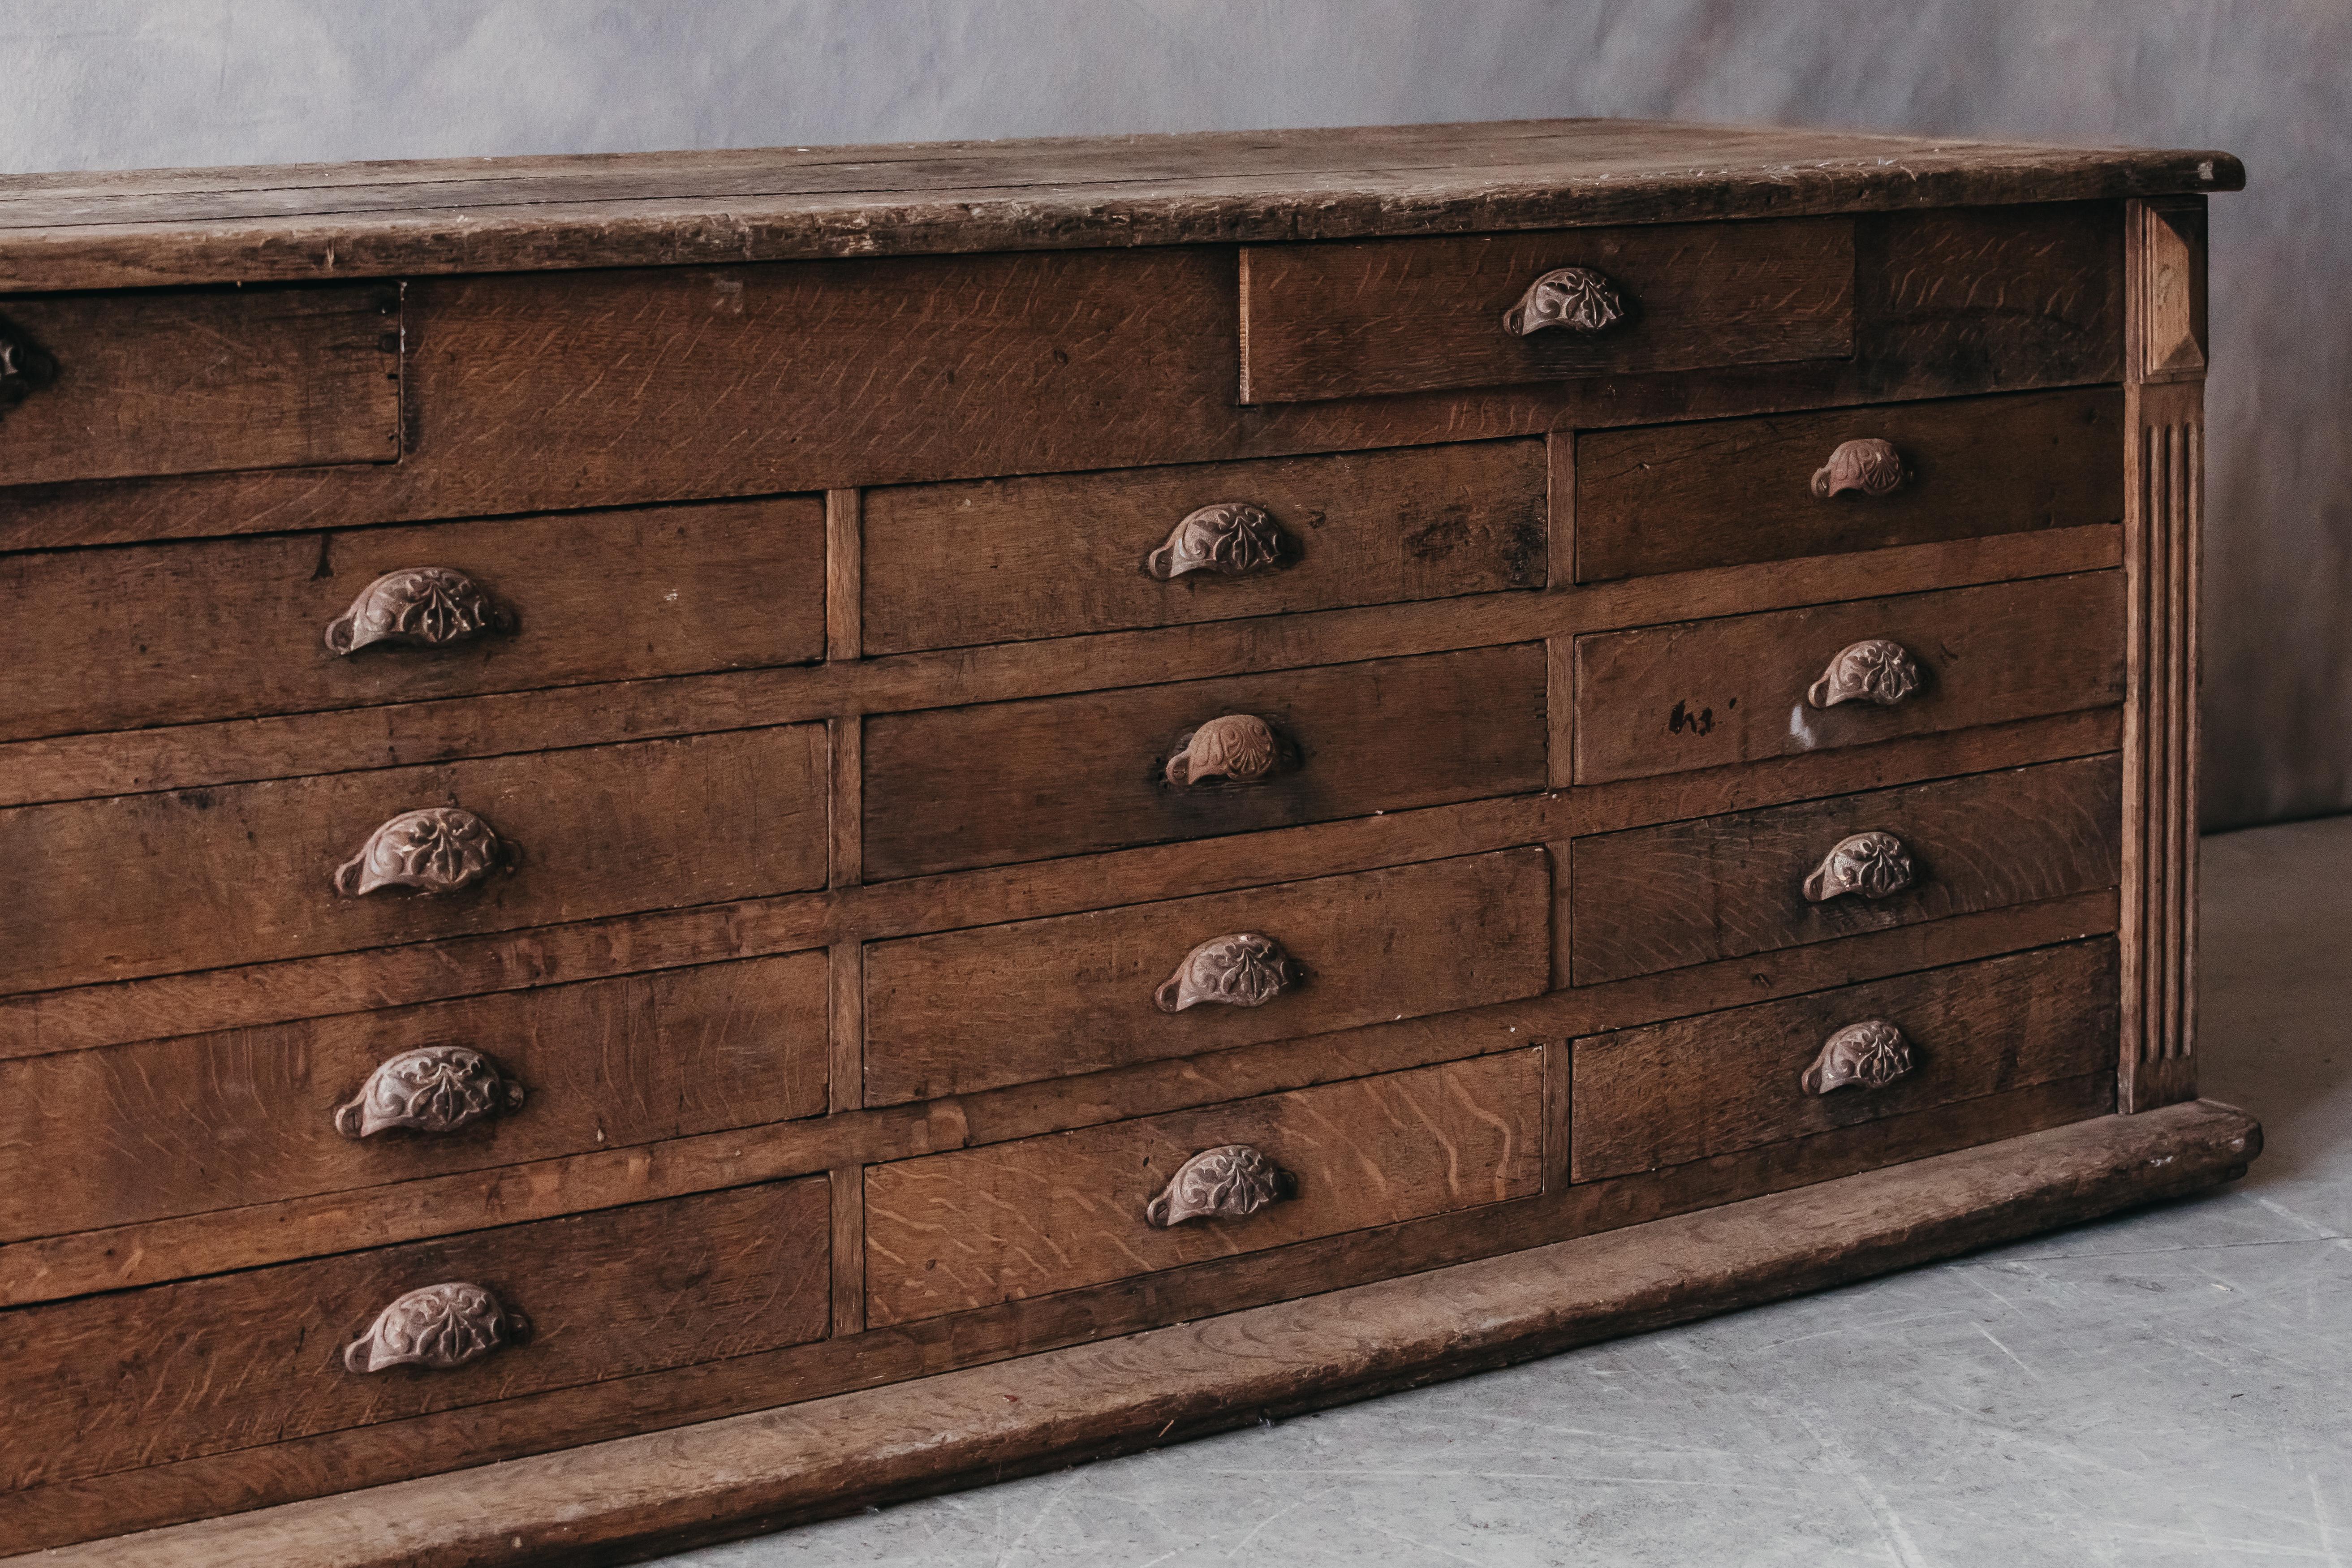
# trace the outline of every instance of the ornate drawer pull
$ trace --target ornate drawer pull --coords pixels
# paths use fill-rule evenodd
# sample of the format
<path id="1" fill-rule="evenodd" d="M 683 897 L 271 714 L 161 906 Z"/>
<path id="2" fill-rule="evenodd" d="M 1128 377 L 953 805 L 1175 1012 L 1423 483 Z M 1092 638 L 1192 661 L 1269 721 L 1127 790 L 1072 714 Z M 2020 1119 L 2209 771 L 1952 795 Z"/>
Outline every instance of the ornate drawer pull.
<path id="1" fill-rule="evenodd" d="M 1830 1036 L 1801 1080 L 1804 1092 L 1818 1096 L 1853 1086 L 1882 1089 L 1914 1070 L 1912 1049 L 1898 1026 L 1885 1019 L 1868 1019 L 1841 1027 Z"/>
<path id="2" fill-rule="evenodd" d="M 1202 1002 L 1249 1007 L 1263 1005 L 1291 988 L 1299 977 L 1297 967 L 1276 941 L 1259 932 L 1243 932 L 1218 937 L 1195 946 L 1155 993 L 1156 1005 L 1171 1015 Z"/>
<path id="3" fill-rule="evenodd" d="M 1145 557 L 1148 574 L 1163 582 L 1194 572 L 1237 577 L 1258 574 L 1282 565 L 1296 553 L 1288 537 L 1267 511 L 1254 503 L 1229 500 L 1196 509 L 1179 521 L 1163 544 Z"/>
<path id="4" fill-rule="evenodd" d="M 346 1348 L 343 1362 L 350 1372 L 366 1373 L 409 1363 L 435 1370 L 455 1369 L 520 1340 L 529 1331 L 525 1318 L 503 1305 L 487 1287 L 452 1281 L 406 1292 L 383 1310 L 365 1334 Z"/>
<path id="5" fill-rule="evenodd" d="M 1916 871 L 1909 853 L 1895 836 L 1878 830 L 1850 836 L 1832 847 L 1802 884 L 1803 897 L 1815 904 L 1850 894 L 1874 900 L 1888 897 L 1913 885 Z"/>
<path id="6" fill-rule="evenodd" d="M 1195 785 L 1208 779 L 1221 777 L 1235 784 L 1256 784 L 1272 774 L 1280 760 L 1280 748 L 1270 727 L 1263 720 L 1249 714 L 1230 714 L 1210 720 L 1180 739 L 1163 771 L 1167 783 L 1179 786 Z"/>
<path id="7" fill-rule="evenodd" d="M 1192 1156 L 1177 1171 L 1163 1191 L 1145 1207 L 1145 1219 L 1153 1226 L 1163 1229 L 1201 1217 L 1244 1217 L 1273 1203 L 1296 1196 L 1297 1180 L 1256 1149 L 1244 1143 L 1210 1148 Z"/>
<path id="8" fill-rule="evenodd" d="M 325 647 L 339 657 L 378 643 L 440 647 L 488 633 L 511 629 L 514 617 L 462 572 L 436 565 L 396 570 L 377 577 L 324 632 Z"/>
<path id="9" fill-rule="evenodd" d="M 0 413 L 23 402 L 29 395 L 48 385 L 54 381 L 58 367 L 55 360 L 12 323 L 0 318 Z"/>
<path id="10" fill-rule="evenodd" d="M 1600 332 L 1625 319 L 1624 302 L 1615 285 L 1602 273 L 1590 268 L 1570 267 L 1550 270 L 1533 281 L 1517 303 L 1505 312 L 1501 323 L 1507 333 L 1524 337 L 1550 327 L 1587 333 Z"/>
<path id="11" fill-rule="evenodd" d="M 1881 706 L 1894 706 L 1919 689 L 1924 679 L 1916 659 L 1899 643 L 1881 637 L 1856 642 L 1841 650 L 1829 663 L 1822 676 L 1808 689 L 1807 700 L 1813 707 L 1825 709 L 1849 700 L 1864 700 Z"/>
<path id="12" fill-rule="evenodd" d="M 1812 474 L 1811 486 L 1813 496 L 1825 500 L 1850 489 L 1869 497 L 1880 497 L 1893 493 L 1904 484 L 1906 475 L 1900 453 L 1891 443 L 1876 437 L 1845 441 L 1833 449 L 1826 464 Z"/>
<path id="13" fill-rule="evenodd" d="M 472 885 L 510 857 L 510 850 L 487 823 L 470 812 L 453 807 L 435 807 L 402 812 L 375 829 L 359 853 L 334 872 L 333 886 L 346 896 L 364 896 L 383 888 L 410 888 L 424 896 L 446 895 Z"/>
<path id="14" fill-rule="evenodd" d="M 519 1109 L 526 1097 L 523 1088 L 482 1054 L 463 1047 L 446 1046 L 407 1050 L 386 1059 L 373 1070 L 358 1094 L 334 1112 L 335 1129 L 348 1139 L 362 1139 L 388 1129 L 402 1128 L 434 1133 L 453 1132 L 477 1121 Z"/>

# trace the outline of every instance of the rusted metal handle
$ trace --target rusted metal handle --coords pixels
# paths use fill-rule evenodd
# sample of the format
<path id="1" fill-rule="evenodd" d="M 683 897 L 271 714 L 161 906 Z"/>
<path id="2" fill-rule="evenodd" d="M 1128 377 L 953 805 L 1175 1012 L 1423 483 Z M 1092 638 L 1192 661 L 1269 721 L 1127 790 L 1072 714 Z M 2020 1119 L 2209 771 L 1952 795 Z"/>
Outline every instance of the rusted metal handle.
<path id="1" fill-rule="evenodd" d="M 399 1365 L 415 1365 L 436 1371 L 458 1368 L 519 1341 L 528 1332 L 528 1322 L 486 1287 L 466 1282 L 447 1282 L 406 1292 L 383 1310 L 365 1334 L 346 1348 L 343 1359 L 348 1371 L 365 1374 Z"/>
<path id="2" fill-rule="evenodd" d="M 396 570 L 375 578 L 324 632 L 324 644 L 331 653 L 343 657 L 375 644 L 440 647 L 459 643 L 496 631 L 512 630 L 515 617 L 464 573 L 447 567 L 425 566 Z"/>
<path id="3" fill-rule="evenodd" d="M 1195 946 L 1155 993 L 1154 1001 L 1162 1011 L 1173 1014 L 1204 1002 L 1250 1007 L 1262 1005 L 1294 987 L 1300 971 L 1277 941 L 1260 932 L 1242 932 L 1218 937 Z"/>
<path id="4" fill-rule="evenodd" d="M 1917 691 L 1924 680 L 1916 659 L 1900 644 L 1890 639 L 1874 638 L 1851 644 L 1832 658 L 1819 679 L 1808 689 L 1807 700 L 1811 706 L 1824 709 L 1852 700 L 1865 700 L 1880 706 L 1893 706 Z"/>
<path id="5" fill-rule="evenodd" d="M 1251 1144 L 1229 1144 L 1208 1149 L 1191 1157 L 1176 1173 L 1164 1190 L 1145 1207 L 1147 1223 L 1161 1228 L 1204 1217 L 1242 1217 L 1297 1194 L 1297 1180 Z"/>
<path id="6" fill-rule="evenodd" d="M 481 880 L 491 869 L 512 859 L 512 849 L 482 818 L 457 807 L 432 807 L 404 812 L 377 826 L 357 855 L 339 868 L 332 878 L 336 889 L 346 896 L 362 897 L 383 889 L 405 889 L 427 897 L 454 893 Z"/>
<path id="7" fill-rule="evenodd" d="M 1240 785 L 1260 782 L 1273 774 L 1281 760 L 1281 748 L 1270 726 L 1264 720 L 1250 714 L 1230 714 L 1213 719 L 1181 738 L 1163 768 L 1166 783 L 1181 788 L 1218 777 Z"/>
<path id="8" fill-rule="evenodd" d="M 334 1126 L 345 1138 L 362 1139 L 393 1128 L 436 1134 L 453 1132 L 478 1121 L 520 1109 L 526 1091 L 486 1056 L 465 1047 L 439 1046 L 406 1051 L 385 1059 L 372 1073 L 357 1095 L 335 1110 Z"/>
<path id="9" fill-rule="evenodd" d="M 1553 269 L 1538 278 L 1501 319 L 1504 331 L 1521 338 L 1547 329 L 1559 329 L 1583 333 L 1601 332 L 1624 320 L 1626 313 L 1624 300 L 1615 284 L 1603 274 L 1591 268 L 1573 267 Z"/>
<path id="10" fill-rule="evenodd" d="M 1914 1070 L 1913 1051 L 1899 1027 L 1888 1020 L 1873 1018 L 1847 1025 L 1830 1035 L 1800 1081 L 1804 1093 L 1822 1096 L 1847 1087 L 1883 1089 Z"/>
<path id="11" fill-rule="evenodd" d="M 1812 474 L 1811 488 L 1814 497 L 1825 500 L 1850 490 L 1873 499 L 1891 494 L 1901 488 L 1908 476 L 1899 450 L 1892 444 L 1880 438 L 1862 438 L 1845 441 L 1833 449 L 1825 464 Z"/>
<path id="12" fill-rule="evenodd" d="M 1236 578 L 1276 570 L 1297 555 L 1292 542 L 1267 510 L 1247 501 L 1225 501 L 1204 506 L 1189 513 L 1178 522 L 1162 545 L 1145 557 L 1146 572 L 1161 582 L 1195 572 Z"/>
<path id="13" fill-rule="evenodd" d="M 1913 858 L 1895 835 L 1881 831 L 1870 831 L 1848 837 L 1833 847 L 1804 881 L 1801 889 L 1804 898 L 1815 904 L 1850 894 L 1873 900 L 1888 897 L 1912 886 L 1916 879 Z"/>

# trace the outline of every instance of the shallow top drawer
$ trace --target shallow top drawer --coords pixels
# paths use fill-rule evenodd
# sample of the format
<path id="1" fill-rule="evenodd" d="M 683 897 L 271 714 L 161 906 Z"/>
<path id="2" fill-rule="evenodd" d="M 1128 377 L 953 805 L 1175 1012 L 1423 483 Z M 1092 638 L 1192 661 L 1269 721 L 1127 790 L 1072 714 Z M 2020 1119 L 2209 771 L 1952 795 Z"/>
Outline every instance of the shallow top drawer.
<path id="1" fill-rule="evenodd" d="M 1244 247 L 1240 264 L 1241 402 L 1275 403 L 1849 356 L 1853 347 L 1853 237 L 1849 219 L 1809 219 Z"/>
<path id="2" fill-rule="evenodd" d="M 0 470 L 8 485 L 393 460 L 400 454 L 400 295 L 397 285 L 62 296 L 11 300 L 0 312 L 0 404 L 16 400 L 0 415 Z"/>

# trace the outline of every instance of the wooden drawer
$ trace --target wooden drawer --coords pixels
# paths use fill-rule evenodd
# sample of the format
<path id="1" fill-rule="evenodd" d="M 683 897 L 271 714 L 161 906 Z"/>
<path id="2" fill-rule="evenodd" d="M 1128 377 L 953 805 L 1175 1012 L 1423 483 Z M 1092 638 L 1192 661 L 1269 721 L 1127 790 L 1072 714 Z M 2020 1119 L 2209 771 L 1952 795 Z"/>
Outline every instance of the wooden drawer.
<path id="1" fill-rule="evenodd" d="M 0 595 L 13 610 L 0 625 L 0 658 L 13 674 L 0 699 L 0 739 L 516 690 L 817 659 L 824 655 L 824 514 L 820 499 L 794 498 L 0 557 Z M 329 645 L 330 629 L 364 602 L 378 624 L 431 642 L 379 640 L 341 655 Z"/>
<path id="2" fill-rule="evenodd" d="M 876 880 L 1276 827 L 1544 788 L 1546 781 L 1545 664 L 1540 645 L 1522 645 L 867 719 L 864 737 L 865 869 Z M 1178 786 L 1167 781 L 1168 762 L 1188 735 L 1225 716 L 1256 719 L 1271 728 L 1277 750 L 1272 773 L 1244 784 L 1219 778 Z"/>
<path id="3" fill-rule="evenodd" d="M 1261 405 L 1525 383 L 1622 373 L 1660 372 L 1849 356 L 1854 346 L 1854 245 L 1850 219 L 1819 218 L 1244 247 L 1241 263 L 1241 401 Z M 1599 331 L 1556 326 L 1517 336 L 1503 321 L 1539 278 L 1566 268 L 1599 270 L 1615 289 L 1622 317 Z"/>
<path id="4" fill-rule="evenodd" d="M 0 310 L 0 330 L 22 374 L 36 384 L 0 420 L 0 470 L 7 485 L 331 464 L 392 462 L 400 451 L 401 293 L 398 285 L 14 297 Z"/>
<path id="5" fill-rule="evenodd" d="M 2116 704 L 2125 692 L 2124 574 L 2111 570 L 1585 636 L 1575 639 L 1575 778 L 1587 784 L 1722 765 Z M 1918 684 L 1891 706 L 1860 697 L 1819 707 L 1811 695 L 1846 649 L 1884 638 L 1906 652 Z"/>
<path id="6" fill-rule="evenodd" d="M 1535 1194 L 1540 1187 L 1542 1051 L 1535 1047 L 1178 1113 L 874 1166 L 866 1170 L 867 1318 L 874 1327 L 992 1304 Z M 1207 1150 L 1239 1144 L 1253 1147 L 1288 1178 L 1294 1194 L 1242 1217 L 1210 1216 L 1157 1227 L 1145 1210 L 1188 1161 Z"/>
<path id="7" fill-rule="evenodd" d="M 2115 942 L 2101 939 L 1579 1040 L 1574 1047 L 1571 1179 L 1584 1181 L 1670 1166 L 2042 1083 L 2116 1072 L 2118 1045 L 2118 961 Z M 1806 1078 L 1833 1035 L 1873 1019 L 1895 1025 L 1909 1068 L 1884 1084 L 1853 1080 L 1822 1091 L 1807 1087 Z"/>
<path id="8" fill-rule="evenodd" d="M 798 725 L 636 743 L 16 808 L 0 813 L 0 858 L 33 869 L 0 904 L 0 990 L 35 989 L 499 931 L 815 888 L 824 882 L 825 755 L 823 726 Z M 337 883 L 383 827 L 422 808 L 472 813 L 498 837 L 504 858 L 463 888 L 436 896 L 406 896 L 395 886 L 352 897 Z M 484 863 L 480 840 L 427 827 L 419 837 L 420 856 L 437 846 L 441 866 L 472 870 Z"/>
<path id="9" fill-rule="evenodd" d="M 0 1241 L 67 1233 L 620 1147 L 821 1113 L 826 1109 L 825 954 L 807 952 L 0 1063 Z M 411 1120 L 372 1129 L 361 1094 L 375 1085 L 374 1121 Z M 99 1116 L 106 1135 L 81 1135 Z"/>
<path id="10" fill-rule="evenodd" d="M 1575 452 L 1575 578 L 1586 582 L 2078 525 L 2120 524 L 2123 506 L 2123 393 L 2105 387 L 1580 433 Z M 1884 442 L 1894 447 L 1894 468 L 1859 466 L 1857 450 L 1832 469 L 1832 456 L 1856 442 Z"/>
<path id="11" fill-rule="evenodd" d="M 1542 440 L 1528 439 L 871 490 L 864 500 L 864 651 L 870 655 L 1457 595 L 1544 584 L 1546 567 L 1547 457 Z M 1207 510 L 1172 553 L 1179 527 Z"/>
<path id="12" fill-rule="evenodd" d="M 2116 886 L 2120 877 L 2121 768 L 2110 754 L 1574 839 L 1569 865 L 1571 982 L 1591 984 Z M 1808 878 L 1849 837 L 1892 834 L 1908 867 L 1908 885 L 1875 894 L 1870 887 L 1814 901 L 1807 893 Z"/>
<path id="13" fill-rule="evenodd" d="M 829 1324 L 827 1183 L 815 1177 L 645 1205 L 0 1313 L 0 1362 L 11 1368 L 11 1443 L 1 1484 L 16 1489 L 145 1467 L 765 1351 L 821 1337 Z M 451 1281 L 484 1288 L 529 1325 L 522 1338 L 459 1366 L 397 1365 L 368 1373 L 350 1371 L 345 1354 L 396 1298 Z"/>
<path id="14" fill-rule="evenodd" d="M 874 943 L 866 952 L 865 1102 L 884 1105 L 1309 1035 L 1538 994 L 1549 987 L 1549 856 L 1531 847 L 1246 890 Z M 1235 1003 L 1193 999 L 1221 980 Z M 1269 939 L 1273 945 L 1232 942 L 1240 935 Z"/>

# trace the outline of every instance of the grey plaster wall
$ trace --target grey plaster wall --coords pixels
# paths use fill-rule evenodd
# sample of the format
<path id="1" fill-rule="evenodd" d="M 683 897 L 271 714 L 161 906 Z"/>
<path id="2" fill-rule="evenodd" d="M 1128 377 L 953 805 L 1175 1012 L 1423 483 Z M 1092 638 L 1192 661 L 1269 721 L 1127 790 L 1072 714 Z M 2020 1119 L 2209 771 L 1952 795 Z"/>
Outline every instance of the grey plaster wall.
<path id="1" fill-rule="evenodd" d="M 2250 191 L 2215 200 L 2207 715 L 2207 819 L 2215 826 L 2352 808 L 2352 643 L 2336 614 L 2352 583 L 2352 6 L 2337 0 L 9 0 L 0 9 L 0 162 L 14 171 L 496 153 L 658 149 L 1572 115 L 1678 117 L 2065 140 L 2223 146 L 2246 159 Z"/>

